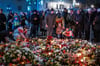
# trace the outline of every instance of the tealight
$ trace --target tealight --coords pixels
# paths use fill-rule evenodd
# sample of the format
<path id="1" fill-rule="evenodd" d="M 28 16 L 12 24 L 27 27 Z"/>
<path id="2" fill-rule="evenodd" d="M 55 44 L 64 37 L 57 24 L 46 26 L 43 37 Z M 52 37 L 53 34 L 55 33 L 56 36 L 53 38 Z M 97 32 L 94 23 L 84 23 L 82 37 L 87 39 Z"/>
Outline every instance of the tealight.
<path id="1" fill-rule="evenodd" d="M 78 57 L 82 55 L 83 54 L 79 53 L 77 55 Z"/>
<path id="2" fill-rule="evenodd" d="M 59 45 L 60 48 L 63 46 Z"/>
<path id="3" fill-rule="evenodd" d="M 81 59 L 81 63 L 82 62 L 85 60 Z"/>
<path id="4" fill-rule="evenodd" d="M 51 55 L 53 53 L 49 52 L 48 54 Z"/>

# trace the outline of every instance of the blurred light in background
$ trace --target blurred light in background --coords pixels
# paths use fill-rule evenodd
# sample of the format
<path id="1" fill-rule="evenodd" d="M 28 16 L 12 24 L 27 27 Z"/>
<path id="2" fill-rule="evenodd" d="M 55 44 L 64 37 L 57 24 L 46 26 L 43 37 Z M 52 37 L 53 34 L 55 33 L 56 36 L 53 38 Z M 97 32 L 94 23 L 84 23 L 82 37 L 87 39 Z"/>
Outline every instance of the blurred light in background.
<path id="1" fill-rule="evenodd" d="M 75 6 L 76 2 L 76 0 L 73 0 L 73 8 Z"/>
<path id="2" fill-rule="evenodd" d="M 41 0 L 41 5 L 43 5 L 43 0 Z"/>
<path id="3" fill-rule="evenodd" d="M 31 2 L 29 2 L 29 5 L 31 5 Z"/>
<path id="4" fill-rule="evenodd" d="M 26 2 L 29 2 L 31 0 L 26 0 Z"/>
<path id="5" fill-rule="evenodd" d="M 33 3 L 36 4 L 36 2 Z"/>
<path id="6" fill-rule="evenodd" d="M 91 8 L 94 8 L 94 5 L 91 5 Z"/>
<path id="7" fill-rule="evenodd" d="M 79 3 L 74 4 L 77 6 L 78 6 L 81 4 Z"/>
<path id="8" fill-rule="evenodd" d="M 70 3 L 60 2 L 49 2 L 48 4 L 48 8 L 60 9 L 67 8 L 67 9 L 70 8 L 71 4 Z"/>
<path id="9" fill-rule="evenodd" d="M 31 11 L 31 6 L 27 6 L 27 10 L 30 11 Z"/>

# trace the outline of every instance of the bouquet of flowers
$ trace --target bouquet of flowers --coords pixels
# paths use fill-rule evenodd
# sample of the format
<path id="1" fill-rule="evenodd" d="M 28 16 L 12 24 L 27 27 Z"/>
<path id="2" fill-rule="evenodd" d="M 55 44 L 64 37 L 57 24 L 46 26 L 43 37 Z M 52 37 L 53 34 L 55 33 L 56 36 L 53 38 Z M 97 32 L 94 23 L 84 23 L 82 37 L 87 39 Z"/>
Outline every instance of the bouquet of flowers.
<path id="1" fill-rule="evenodd" d="M 14 66 L 22 65 L 27 64 L 39 65 L 50 66 L 48 65 L 54 66 L 69 65 L 69 66 L 78 65 L 80 66 L 85 65 L 85 66 L 88 65 L 94 64 L 96 65 L 95 61 L 97 60 L 95 59 L 97 54 L 97 48 L 100 49 L 100 47 L 98 47 L 95 45 L 85 40 L 77 39 L 60 39 L 52 38 L 52 36 L 48 36 L 47 39 L 41 39 L 37 38 L 31 39 L 27 42 L 23 41 L 18 41 L 14 43 L 2 44 L 0 46 L 0 64 L 2 63 L 6 63 L 6 65 L 12 66 L 14 63 Z"/>
<path id="2" fill-rule="evenodd" d="M 30 63 L 34 63 L 34 56 L 31 51 L 28 50 L 28 48 L 24 49 L 20 48 L 12 48 L 14 49 L 10 49 L 5 52 L 4 59 L 4 63 L 9 64 L 22 64 L 22 65 Z"/>

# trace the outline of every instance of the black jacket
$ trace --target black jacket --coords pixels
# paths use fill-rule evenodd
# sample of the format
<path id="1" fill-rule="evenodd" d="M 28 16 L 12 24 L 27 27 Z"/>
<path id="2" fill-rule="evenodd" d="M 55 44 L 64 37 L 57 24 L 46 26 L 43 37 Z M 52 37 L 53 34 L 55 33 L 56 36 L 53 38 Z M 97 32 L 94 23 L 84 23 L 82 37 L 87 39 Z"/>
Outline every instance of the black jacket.
<path id="1" fill-rule="evenodd" d="M 38 25 L 40 21 L 40 18 L 38 14 L 32 14 L 31 17 L 31 24 Z"/>
<path id="2" fill-rule="evenodd" d="M 96 17 L 95 25 L 94 26 L 94 30 L 99 31 L 100 31 L 100 13 L 98 13 L 98 15 Z"/>

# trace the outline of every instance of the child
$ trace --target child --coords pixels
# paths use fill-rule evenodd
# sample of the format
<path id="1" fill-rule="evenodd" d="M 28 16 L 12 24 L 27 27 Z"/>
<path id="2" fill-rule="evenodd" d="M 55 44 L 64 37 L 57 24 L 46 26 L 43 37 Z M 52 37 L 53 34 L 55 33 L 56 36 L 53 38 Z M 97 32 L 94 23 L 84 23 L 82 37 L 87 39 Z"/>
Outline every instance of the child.
<path id="1" fill-rule="evenodd" d="M 66 29 L 63 33 L 64 36 L 69 38 L 73 38 L 74 37 L 73 33 L 73 29 L 71 28 L 66 28 Z"/>

